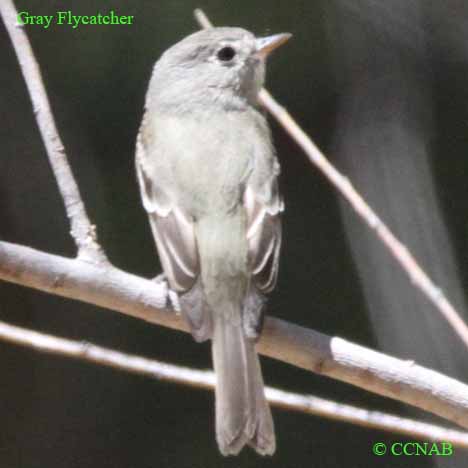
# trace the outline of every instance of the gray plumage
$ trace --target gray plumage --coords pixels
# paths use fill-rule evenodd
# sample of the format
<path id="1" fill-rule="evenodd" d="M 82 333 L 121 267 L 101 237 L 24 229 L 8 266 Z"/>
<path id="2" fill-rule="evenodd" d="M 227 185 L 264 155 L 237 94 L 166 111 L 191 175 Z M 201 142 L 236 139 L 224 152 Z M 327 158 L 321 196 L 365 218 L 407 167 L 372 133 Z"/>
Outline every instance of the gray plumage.
<path id="1" fill-rule="evenodd" d="M 201 341 L 211 338 L 214 368 L 217 376 L 216 395 L 216 434 L 220 451 L 225 455 L 238 453 L 246 443 L 262 454 L 272 454 L 276 448 L 272 416 L 264 395 L 263 379 L 254 345 L 260 331 L 265 294 L 272 290 L 276 281 L 281 234 L 280 216 L 283 206 L 277 184 L 279 169 L 266 120 L 256 106 L 256 99 L 264 79 L 266 53 L 287 39 L 286 34 L 258 40 L 250 33 L 240 28 L 214 28 L 193 34 L 167 50 L 155 65 L 147 95 L 145 113 L 137 141 L 136 166 L 144 206 L 147 211 L 163 268 L 171 288 L 179 294 L 182 311 L 196 340 Z"/>

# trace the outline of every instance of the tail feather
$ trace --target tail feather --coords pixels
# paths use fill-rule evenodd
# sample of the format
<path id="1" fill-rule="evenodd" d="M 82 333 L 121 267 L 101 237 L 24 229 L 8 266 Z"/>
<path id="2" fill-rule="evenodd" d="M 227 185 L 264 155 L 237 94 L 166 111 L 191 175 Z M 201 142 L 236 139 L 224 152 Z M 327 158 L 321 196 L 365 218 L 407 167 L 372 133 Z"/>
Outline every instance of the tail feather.
<path id="1" fill-rule="evenodd" d="M 214 365 L 217 377 L 216 392 L 216 431 L 217 441 L 222 455 L 236 455 L 246 443 L 251 446 L 259 453 L 263 455 L 272 455 L 275 450 L 275 440 L 272 416 L 264 394 L 264 385 L 258 358 L 253 342 L 245 337 L 242 325 L 234 324 L 222 316 L 216 317 L 215 322 L 212 348 Z"/>
<path id="2" fill-rule="evenodd" d="M 250 274 L 248 270 L 248 248 L 246 234 L 246 217 L 244 211 L 240 208 L 227 216 L 217 216 L 201 218 L 196 225 L 196 232 L 200 261 L 201 283 L 204 303 L 200 303 L 195 312 L 189 313 L 192 330 L 197 339 L 201 339 L 211 335 L 213 360 L 217 380 L 216 387 L 216 436 L 219 448 L 223 455 L 236 455 L 246 445 L 250 445 L 261 455 L 272 455 L 275 450 L 275 440 L 273 422 L 270 410 L 265 398 L 263 380 L 254 343 L 259 334 L 263 303 L 262 297 L 253 290 L 249 290 Z M 201 299 L 194 297 L 195 302 Z"/>

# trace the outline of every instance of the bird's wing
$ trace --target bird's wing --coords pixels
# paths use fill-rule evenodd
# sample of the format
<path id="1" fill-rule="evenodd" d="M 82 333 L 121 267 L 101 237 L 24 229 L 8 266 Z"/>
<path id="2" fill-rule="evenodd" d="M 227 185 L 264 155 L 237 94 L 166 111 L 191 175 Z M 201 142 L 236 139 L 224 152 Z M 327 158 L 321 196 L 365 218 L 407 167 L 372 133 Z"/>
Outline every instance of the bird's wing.
<path id="1" fill-rule="evenodd" d="M 199 262 L 193 220 L 176 205 L 169 192 L 153 177 L 152 170 L 145 150 L 145 146 L 139 137 L 137 142 L 136 159 L 136 168 L 144 207 L 148 213 L 153 233 L 162 265 L 169 282 L 170 287 L 177 292 L 185 292 L 192 288 L 199 274 Z"/>
<path id="2" fill-rule="evenodd" d="M 276 174 L 273 175 L 263 186 L 247 185 L 244 195 L 244 204 L 247 213 L 248 227 L 247 231 L 249 263 L 254 283 L 259 290 L 264 293 L 270 292 L 275 287 L 278 270 L 278 264 L 282 233 L 280 216 L 284 208 L 278 189 Z"/>

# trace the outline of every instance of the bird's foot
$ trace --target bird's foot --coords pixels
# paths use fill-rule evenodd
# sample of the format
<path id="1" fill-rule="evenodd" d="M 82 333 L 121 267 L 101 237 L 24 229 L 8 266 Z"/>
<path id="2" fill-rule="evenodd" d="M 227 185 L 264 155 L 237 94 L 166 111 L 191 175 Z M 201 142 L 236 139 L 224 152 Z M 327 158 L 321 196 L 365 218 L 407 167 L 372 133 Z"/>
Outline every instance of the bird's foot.
<path id="1" fill-rule="evenodd" d="M 166 301 L 165 307 L 173 309 L 179 315 L 181 311 L 179 298 L 177 293 L 170 288 L 165 273 L 161 273 L 151 280 L 163 288 Z"/>

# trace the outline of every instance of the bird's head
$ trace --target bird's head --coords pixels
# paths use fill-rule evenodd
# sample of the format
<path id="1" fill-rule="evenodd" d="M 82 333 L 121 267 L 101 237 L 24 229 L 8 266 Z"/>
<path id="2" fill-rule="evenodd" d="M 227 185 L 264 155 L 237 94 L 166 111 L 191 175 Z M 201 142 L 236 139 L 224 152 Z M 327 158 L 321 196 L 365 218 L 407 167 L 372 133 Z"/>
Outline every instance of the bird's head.
<path id="1" fill-rule="evenodd" d="M 202 106 L 214 102 L 228 108 L 248 104 L 255 105 L 258 93 L 264 83 L 266 58 L 271 52 L 290 38 L 290 34 L 283 33 L 257 39 L 252 33 L 240 28 L 220 27 L 199 31 L 187 37 L 167 50 L 155 65 L 150 91 L 160 105 L 179 105 L 189 109 L 198 105 Z"/>

